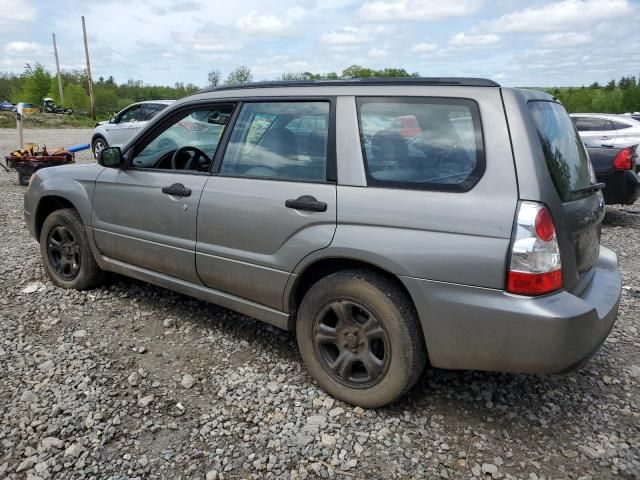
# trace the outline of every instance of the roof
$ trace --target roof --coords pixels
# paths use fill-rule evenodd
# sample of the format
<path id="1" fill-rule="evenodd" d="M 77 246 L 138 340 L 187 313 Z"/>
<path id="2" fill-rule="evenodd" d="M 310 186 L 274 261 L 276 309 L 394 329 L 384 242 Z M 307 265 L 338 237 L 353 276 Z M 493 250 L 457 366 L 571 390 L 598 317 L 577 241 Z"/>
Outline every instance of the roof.
<path id="1" fill-rule="evenodd" d="M 233 85 L 226 85 L 211 87 L 202 90 L 196 93 L 202 93 L 233 90 L 267 88 L 305 87 L 324 86 L 401 86 L 405 85 L 420 86 L 466 86 L 489 87 L 500 87 L 499 84 L 491 80 L 480 78 L 452 77 L 403 77 L 401 78 L 371 78 L 339 80 L 304 80 L 282 81 L 272 81 L 256 82 Z"/>
<path id="2" fill-rule="evenodd" d="M 144 100 L 146 101 L 135 102 L 135 104 L 141 104 L 156 103 L 169 105 L 175 102 L 177 100 Z"/>

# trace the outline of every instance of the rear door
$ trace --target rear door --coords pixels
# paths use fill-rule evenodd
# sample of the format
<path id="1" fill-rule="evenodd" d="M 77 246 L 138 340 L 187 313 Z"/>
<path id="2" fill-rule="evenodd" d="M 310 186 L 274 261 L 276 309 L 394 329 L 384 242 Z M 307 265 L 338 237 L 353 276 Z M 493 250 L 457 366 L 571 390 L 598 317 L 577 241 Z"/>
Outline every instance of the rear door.
<path id="1" fill-rule="evenodd" d="M 335 139 L 332 99 L 317 99 L 296 101 L 274 101 L 264 100 L 242 104 L 223 156 L 216 159 L 216 172 L 205 185 L 199 207 L 197 222 L 196 262 L 198 274 L 205 285 L 279 310 L 283 309 L 283 295 L 286 284 L 294 268 L 305 256 L 330 244 L 336 227 Z M 301 136 L 295 133 L 300 123 L 312 123 L 317 127 Z"/>
<path id="2" fill-rule="evenodd" d="M 558 207 L 550 205 L 557 230 L 562 256 L 562 262 L 565 288 L 572 290 L 596 265 L 599 255 L 600 225 L 605 213 L 603 197 L 600 191 L 589 187 L 595 183 L 595 176 L 586 150 L 567 113 L 562 105 L 554 101 L 538 100 L 529 100 L 528 106 L 538 133 L 544 158 L 561 203 Z"/>

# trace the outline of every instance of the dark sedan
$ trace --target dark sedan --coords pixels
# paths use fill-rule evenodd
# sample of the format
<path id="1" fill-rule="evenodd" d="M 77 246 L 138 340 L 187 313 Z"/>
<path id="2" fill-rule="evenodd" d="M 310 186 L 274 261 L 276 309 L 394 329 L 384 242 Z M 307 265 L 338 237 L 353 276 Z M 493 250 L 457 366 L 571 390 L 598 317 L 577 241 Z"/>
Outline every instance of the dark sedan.
<path id="1" fill-rule="evenodd" d="M 637 145 L 630 147 L 623 148 L 601 147 L 591 147 L 587 148 L 598 181 L 607 184 L 603 191 L 604 199 L 607 204 L 633 204 L 640 195 L 640 181 L 637 173 L 640 169 L 638 163 Z"/>

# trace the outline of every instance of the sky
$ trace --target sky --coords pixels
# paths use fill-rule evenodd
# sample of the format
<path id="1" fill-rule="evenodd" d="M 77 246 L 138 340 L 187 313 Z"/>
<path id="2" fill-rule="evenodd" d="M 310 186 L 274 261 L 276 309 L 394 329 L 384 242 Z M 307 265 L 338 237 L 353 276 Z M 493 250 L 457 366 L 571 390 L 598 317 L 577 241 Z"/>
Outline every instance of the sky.
<path id="1" fill-rule="evenodd" d="M 138 79 L 150 84 L 169 85 L 179 82 L 207 85 L 207 73 L 216 68 L 225 75 L 238 65 L 249 65 L 256 80 L 277 80 L 284 72 L 339 72 L 353 64 L 374 68 L 397 67 L 426 76 L 471 76 L 491 78 L 506 86 L 580 86 L 628 75 L 640 76 L 640 0 L 358 0 L 273 0 L 269 2 L 250 0 L 0 0 L 0 72 L 21 72 L 25 64 L 38 62 L 55 72 L 51 33 L 55 31 L 62 69 L 85 68 L 80 15 L 86 19 L 93 78 L 113 76 L 118 83 Z"/>

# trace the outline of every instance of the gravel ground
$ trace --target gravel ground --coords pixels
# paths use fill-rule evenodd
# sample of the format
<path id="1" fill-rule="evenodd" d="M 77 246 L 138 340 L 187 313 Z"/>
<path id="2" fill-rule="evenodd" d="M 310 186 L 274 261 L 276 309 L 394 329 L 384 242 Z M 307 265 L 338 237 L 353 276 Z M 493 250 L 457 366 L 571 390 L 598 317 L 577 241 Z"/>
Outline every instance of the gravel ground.
<path id="1" fill-rule="evenodd" d="M 640 478 L 640 319 L 640 267 L 635 243 L 640 240 L 640 207 L 609 208 L 603 232 L 603 243 L 619 252 L 625 287 L 618 322 L 603 348 L 581 371 L 563 376 L 536 376 L 427 370 L 418 385 L 405 398 L 388 408 L 366 411 L 331 399 L 316 386 L 301 362 L 293 334 L 277 330 L 227 310 L 117 275 L 106 286 L 86 293 L 57 289 L 47 280 L 40 262 L 38 244 L 27 235 L 22 216 L 23 187 L 18 186 L 16 175 L 0 172 L 0 232 L 0 478 L 62 479 L 187 478 L 434 478 L 579 479 Z M 30 130 L 25 138 L 48 146 L 69 145 L 89 140 L 90 130 Z M 0 154 L 3 158 L 15 141 L 15 131 L 0 129 Z"/>

